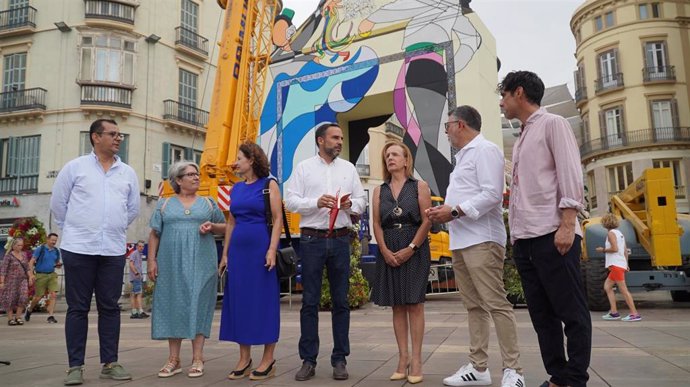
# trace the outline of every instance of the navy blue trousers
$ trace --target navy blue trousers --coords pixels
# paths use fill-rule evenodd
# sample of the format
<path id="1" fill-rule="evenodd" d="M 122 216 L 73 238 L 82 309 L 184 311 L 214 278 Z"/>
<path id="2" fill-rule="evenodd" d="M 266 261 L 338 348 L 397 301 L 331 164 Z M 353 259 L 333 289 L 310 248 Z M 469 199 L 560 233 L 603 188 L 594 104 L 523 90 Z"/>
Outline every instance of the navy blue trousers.
<path id="1" fill-rule="evenodd" d="M 120 310 L 118 304 L 122 289 L 125 256 L 111 256 L 89 255 L 73 253 L 66 250 L 61 250 L 65 275 L 65 294 L 68 307 L 65 324 L 65 336 L 70 367 L 82 366 L 85 361 L 85 354 L 88 331 L 88 314 L 90 310 L 92 296 L 95 292 L 98 314 L 98 326 L 100 357 L 100 363 L 106 363 L 117 362 L 120 331 Z"/>
<path id="2" fill-rule="evenodd" d="M 521 279 L 531 320 L 538 337 L 543 363 L 552 383 L 564 386 L 585 387 L 589 377 L 587 370 L 590 363 L 591 351 L 592 325 L 580 272 L 581 237 L 576 235 L 572 247 L 564 256 L 556 250 L 554 243 L 555 232 L 543 236 L 516 241 L 513 250 L 513 257 Z M 567 339 L 567 359 L 564 344 L 564 332 Z"/>
<path id="3" fill-rule="evenodd" d="M 347 298 L 349 288 L 350 262 L 349 236 L 333 238 L 322 238 L 303 235 L 300 239 L 300 256 L 302 271 L 302 283 L 303 287 L 302 306 L 300 312 L 300 320 L 301 334 L 299 342 L 299 355 L 302 360 L 315 365 L 319 350 L 318 315 L 321 292 L 323 270 L 326 266 L 332 301 L 332 330 L 334 345 L 331 357 L 331 364 L 334 365 L 339 362 L 346 362 L 346 356 L 350 354 L 349 339 L 350 310 Z"/>

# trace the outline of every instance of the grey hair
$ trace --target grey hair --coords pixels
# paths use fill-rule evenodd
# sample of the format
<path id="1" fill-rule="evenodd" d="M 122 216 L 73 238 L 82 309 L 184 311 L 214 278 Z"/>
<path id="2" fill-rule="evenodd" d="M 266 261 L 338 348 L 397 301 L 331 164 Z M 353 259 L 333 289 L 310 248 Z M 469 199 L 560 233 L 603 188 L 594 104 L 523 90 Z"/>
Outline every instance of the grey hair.
<path id="1" fill-rule="evenodd" d="M 449 112 L 449 116 L 451 116 L 457 119 L 464 121 L 471 128 L 479 132 L 480 131 L 482 122 L 480 113 L 474 108 L 468 105 L 462 105 Z"/>
<path id="2" fill-rule="evenodd" d="M 24 241 L 26 240 L 22 237 L 15 237 L 17 238 L 12 238 L 9 248 L 7 251 L 8 253 L 12 251 L 15 245 L 20 241 Z"/>
<path id="3" fill-rule="evenodd" d="M 199 167 L 195 162 L 185 160 L 181 160 L 174 163 L 169 167 L 168 172 L 168 178 L 171 186 L 176 194 L 180 194 L 180 187 L 176 180 L 178 178 L 182 177 L 187 167 L 191 166 L 195 168 L 198 173 L 199 171 Z"/>

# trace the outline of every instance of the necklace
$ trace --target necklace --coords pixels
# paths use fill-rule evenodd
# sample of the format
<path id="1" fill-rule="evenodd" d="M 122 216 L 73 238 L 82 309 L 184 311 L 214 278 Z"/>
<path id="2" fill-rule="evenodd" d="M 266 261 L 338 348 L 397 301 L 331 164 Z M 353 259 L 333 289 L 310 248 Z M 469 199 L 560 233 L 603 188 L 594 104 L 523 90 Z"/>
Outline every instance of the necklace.
<path id="1" fill-rule="evenodd" d="M 396 217 L 400 217 L 401 216 L 403 211 L 402 208 L 399 207 L 397 200 L 396 201 L 396 206 L 393 210 L 393 213 Z"/>

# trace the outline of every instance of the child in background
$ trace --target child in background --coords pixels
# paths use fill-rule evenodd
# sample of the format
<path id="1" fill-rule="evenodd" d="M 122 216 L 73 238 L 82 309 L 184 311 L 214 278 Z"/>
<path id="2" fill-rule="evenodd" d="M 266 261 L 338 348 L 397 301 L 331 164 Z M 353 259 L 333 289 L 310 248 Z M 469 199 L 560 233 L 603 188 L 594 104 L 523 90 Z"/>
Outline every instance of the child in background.
<path id="1" fill-rule="evenodd" d="M 608 213 L 602 218 L 601 223 L 608 231 L 605 247 L 597 247 L 596 251 L 605 253 L 605 265 L 609 270 L 608 278 L 605 281 L 604 286 L 610 305 L 610 311 L 601 317 L 605 320 L 616 320 L 620 319 L 627 322 L 641 321 L 642 317 L 636 310 L 633 299 L 626 285 L 625 278 L 625 272 L 629 271 L 628 260 L 628 251 L 623 234 L 617 229 L 620 223 L 617 217 L 613 213 Z M 616 308 L 616 300 L 613 288 L 614 283 L 623 296 L 630 310 L 630 314 L 622 319 Z"/>

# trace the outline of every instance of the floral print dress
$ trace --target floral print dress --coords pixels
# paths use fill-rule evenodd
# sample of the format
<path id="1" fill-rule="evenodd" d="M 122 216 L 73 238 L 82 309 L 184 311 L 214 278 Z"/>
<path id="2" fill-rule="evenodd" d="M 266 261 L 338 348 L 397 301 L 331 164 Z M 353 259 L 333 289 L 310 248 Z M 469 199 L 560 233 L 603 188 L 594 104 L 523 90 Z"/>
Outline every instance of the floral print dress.
<path id="1" fill-rule="evenodd" d="M 28 279 L 27 272 L 29 265 L 27 257 L 23 254 L 21 260 L 17 259 L 11 252 L 8 252 L 0 263 L 0 276 L 4 277 L 4 286 L 0 291 L 0 309 L 7 311 L 11 310 L 17 307 L 26 305 L 28 301 Z"/>

